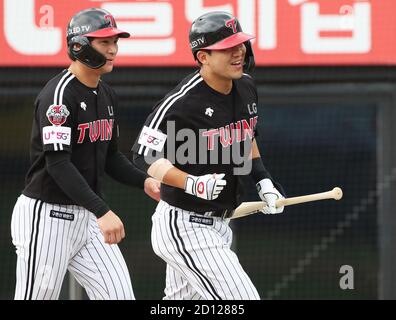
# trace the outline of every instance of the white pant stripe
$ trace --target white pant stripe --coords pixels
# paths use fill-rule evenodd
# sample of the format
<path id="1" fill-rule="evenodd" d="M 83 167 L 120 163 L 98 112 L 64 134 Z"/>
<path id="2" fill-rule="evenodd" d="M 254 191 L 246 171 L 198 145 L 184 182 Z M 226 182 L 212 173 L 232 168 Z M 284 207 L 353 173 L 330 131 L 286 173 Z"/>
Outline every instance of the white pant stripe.
<path id="1" fill-rule="evenodd" d="M 46 231 L 47 225 L 48 224 L 46 219 L 44 219 L 43 226 L 42 230 L 40 230 L 40 238 L 39 240 L 41 244 L 40 247 L 38 254 L 38 259 L 37 264 L 38 266 L 42 264 L 42 255 L 45 251 L 43 249 L 43 243 L 44 243 L 43 239 L 47 233 Z M 41 268 L 36 268 L 35 273 L 35 277 L 37 280 L 39 269 Z M 38 296 L 38 292 L 32 297 L 34 297 L 35 295 L 36 299 L 40 299 Z M 44 203 L 44 207 L 43 209 L 45 213 L 46 211 L 46 203 Z M 41 287 L 42 283 L 43 278 L 41 277 L 40 284 Z"/>
<path id="2" fill-rule="evenodd" d="M 50 241 L 48 253 L 53 252 L 53 261 L 49 261 L 52 265 L 55 272 L 60 269 L 55 266 L 61 266 L 57 262 L 60 257 L 59 253 L 58 255 L 58 250 L 60 246 L 58 245 L 59 231 L 59 227 L 61 223 L 61 221 L 57 221 L 56 226 L 56 230 L 54 234 L 52 233 L 53 236 L 55 236 L 55 241 Z M 53 299 L 52 297 L 52 293 L 58 291 L 58 286 L 54 286 L 53 290 L 47 290 L 51 287 L 49 286 L 45 286 L 45 290 L 43 299 Z M 58 206 L 57 210 L 59 211 L 60 210 L 60 206 Z M 52 245 L 53 249 L 51 251 L 51 247 Z M 48 294 L 48 298 L 47 298 L 47 294 Z M 54 283 L 56 284 L 55 280 Z"/>
<path id="3" fill-rule="evenodd" d="M 153 248 L 160 257 L 162 257 L 184 276 L 187 280 L 188 277 L 186 272 L 188 271 L 180 267 L 184 262 L 181 256 L 177 252 L 176 244 L 170 235 L 170 231 L 167 223 L 158 223 L 160 224 L 153 223 L 153 230 L 152 234 L 153 240 Z M 160 201 L 159 206 L 163 206 L 162 207 L 159 212 L 167 212 L 167 207 L 162 204 L 164 203 Z M 206 297 L 207 293 L 203 288 L 198 288 L 201 294 Z M 196 278 L 195 281 L 200 284 L 199 279 L 196 274 L 192 273 L 192 276 Z M 166 242 L 166 246 L 162 245 Z M 158 237 L 160 234 L 161 238 Z M 164 253 L 166 250 L 167 254 Z M 164 290 L 167 291 L 167 289 Z M 209 297 L 206 298 L 209 299 Z"/>
<path id="4" fill-rule="evenodd" d="M 200 266 L 199 270 L 202 270 L 202 273 L 205 273 L 204 277 L 208 282 L 215 294 L 218 299 L 221 299 L 219 295 L 216 292 L 216 290 L 209 279 L 209 276 L 205 270 L 208 270 L 208 267 L 212 267 L 208 260 L 208 256 L 206 254 L 204 255 L 197 255 L 195 251 L 189 250 L 191 253 L 192 261 L 196 261 Z M 203 252 L 203 247 L 202 249 L 201 243 L 196 234 L 196 230 L 193 230 L 194 235 L 196 239 L 191 239 L 189 233 L 186 234 L 186 244 L 188 240 L 189 246 L 189 248 L 192 248 L 198 244 L 200 251 L 198 252 Z M 186 229 L 183 210 L 181 210 L 181 213 L 182 217 L 181 221 L 184 227 L 184 229 Z M 217 281 L 220 287 L 221 287 L 219 280 L 215 278 L 213 280 Z M 204 257 L 204 261 L 200 261 L 203 259 Z"/>
<path id="5" fill-rule="evenodd" d="M 206 232 L 207 236 L 207 238 L 205 238 L 205 248 L 208 248 L 208 252 L 210 253 L 210 263 L 206 254 L 205 256 L 208 266 L 215 266 L 221 275 L 219 278 L 224 280 L 228 278 L 224 275 L 224 272 L 228 271 L 227 265 L 224 262 L 221 255 L 218 255 L 218 259 L 217 259 L 213 256 L 218 252 L 214 250 L 211 247 L 215 245 L 216 241 L 213 241 L 212 235 L 210 232 Z M 200 243 L 196 230 L 194 230 L 194 232 L 196 243 L 198 243 L 200 247 L 201 251 L 203 251 L 203 249 Z M 227 281 L 224 281 L 227 287 L 227 290 L 221 289 L 224 291 L 229 291 L 232 295 L 232 291 Z M 217 260 L 221 260 L 223 263 L 223 268 L 219 267 Z M 217 280 L 219 287 L 222 287 L 221 281 L 219 279 Z M 208 239 L 211 240 L 211 243 L 207 243 Z M 183 223 L 185 223 L 185 219 L 183 219 Z"/>
<path id="6" fill-rule="evenodd" d="M 106 296 L 108 291 L 95 277 L 91 276 L 90 272 L 93 272 L 83 264 L 84 262 L 84 258 L 83 260 L 82 255 L 78 254 L 73 259 L 73 261 L 70 266 L 69 269 L 72 273 L 77 273 L 83 275 L 82 277 L 78 277 L 79 280 L 82 279 L 82 282 L 88 284 L 88 287 L 90 287 L 92 291 L 96 291 L 98 294 L 103 300 L 105 296 Z M 86 287 L 85 285 L 82 286 Z"/>
<path id="7" fill-rule="evenodd" d="M 197 275 L 204 286 L 208 292 L 212 297 L 212 299 L 220 299 L 214 288 L 212 284 L 209 280 L 202 272 L 197 266 L 190 254 L 186 249 L 183 240 L 180 235 L 177 224 L 178 211 L 171 210 L 169 214 L 170 214 L 170 227 L 171 233 L 178 248 L 179 253 L 183 258 L 187 266 Z"/>
<path id="8" fill-rule="evenodd" d="M 40 213 L 42 206 L 42 202 L 36 199 L 33 210 L 33 215 L 31 229 L 31 235 L 28 254 L 29 258 L 28 259 L 28 268 L 27 277 L 26 281 L 27 281 L 24 299 L 30 300 L 32 296 L 33 291 L 35 267 L 37 247 L 38 228 L 40 220 Z"/>
<path id="9" fill-rule="evenodd" d="M 105 246 L 101 243 L 98 244 L 102 247 L 96 248 L 98 250 L 101 250 L 103 249 L 103 252 L 106 256 L 102 255 L 104 254 L 99 254 L 99 252 L 97 251 L 99 256 L 101 260 L 106 259 L 106 257 L 107 256 L 109 262 L 108 264 L 104 263 L 104 265 L 108 273 L 110 273 L 108 269 L 112 267 L 116 272 L 117 269 L 114 264 L 113 260 L 109 257 L 108 251 L 102 246 Z M 118 294 L 116 288 L 117 288 L 117 284 L 115 283 L 117 280 L 118 279 L 120 285 L 121 283 L 120 274 L 116 273 L 115 273 L 116 277 L 111 277 L 111 282 L 113 285 L 113 289 L 117 297 L 117 299 L 119 299 Z M 121 286 L 123 295 L 124 296 L 126 295 L 124 290 L 123 286 Z M 95 244 L 94 247 L 96 247 Z"/>
<path id="10" fill-rule="evenodd" d="M 124 278 L 129 278 L 129 272 L 127 268 L 126 267 L 125 263 L 121 263 L 123 262 L 123 258 L 121 252 L 118 248 L 119 247 L 111 246 L 110 247 L 110 248 L 114 256 L 117 263 L 122 271 L 122 275 L 119 276 L 122 276 Z M 134 295 L 132 289 L 132 287 L 130 286 L 128 291 L 130 291 L 124 295 L 127 296 L 128 294 L 132 296 Z M 114 269 L 117 270 L 117 268 Z M 119 280 L 122 281 L 122 279 Z M 109 259 L 112 260 L 114 259 Z"/>
<path id="11" fill-rule="evenodd" d="M 93 252 L 84 250 L 82 253 L 83 258 L 90 261 L 96 261 L 96 258 L 93 257 Z M 103 273 L 99 272 L 100 278 L 98 281 L 100 281 L 105 285 L 106 289 L 106 294 L 109 295 L 110 295 L 110 291 L 111 292 L 108 286 L 108 282 L 107 282 Z M 98 264 L 94 262 L 96 271 L 101 269 L 99 265 Z"/>
<path id="12" fill-rule="evenodd" d="M 164 252 L 161 250 L 165 250 L 167 253 L 166 257 L 167 256 L 172 260 L 176 261 L 177 262 L 181 262 L 181 258 L 180 256 L 176 256 L 171 253 L 172 251 L 175 252 L 177 251 L 176 246 L 176 244 L 172 241 L 171 240 L 168 229 L 165 225 L 162 224 L 158 225 L 154 224 L 156 225 L 153 225 L 154 229 L 152 236 L 155 237 L 153 243 L 159 251 L 160 255 L 164 255 L 165 256 Z M 172 247 L 173 248 L 169 248 L 166 246 L 164 247 L 159 244 L 164 243 L 166 242 L 169 243 Z M 162 239 L 157 239 L 158 235 L 160 235 Z M 163 237 L 167 236 L 167 238 L 166 239 Z"/>
<path id="13" fill-rule="evenodd" d="M 27 271 L 26 284 L 24 293 L 24 297 L 25 301 L 28 298 L 31 279 L 32 249 L 33 242 L 34 238 L 34 222 L 36 215 L 36 209 L 38 201 L 37 199 L 34 204 L 33 211 L 33 216 L 30 220 L 29 218 L 30 229 L 31 231 L 29 237 L 30 237 L 28 250 L 27 253 Z"/>
<path id="14" fill-rule="evenodd" d="M 160 234 L 161 238 L 157 242 L 153 242 L 153 247 L 157 254 L 161 257 L 176 270 L 183 274 L 186 280 L 194 276 L 194 282 L 198 284 L 197 290 L 207 299 L 213 299 L 205 289 L 197 274 L 192 272 L 189 267 L 187 270 L 185 268 L 181 267 L 184 263 L 182 257 L 179 253 L 174 240 L 170 233 L 171 232 L 169 226 L 170 218 L 169 213 L 170 209 L 165 202 L 161 201 L 158 206 L 159 210 L 157 208 L 156 212 L 160 212 L 167 215 L 167 219 L 158 223 L 158 227 L 153 218 L 153 226 L 154 232 L 151 234 L 156 235 Z M 161 250 L 161 248 L 166 250 L 168 253 L 168 255 L 164 255 Z M 168 237 L 164 238 L 165 234 Z M 165 289 L 166 292 L 170 290 Z"/>

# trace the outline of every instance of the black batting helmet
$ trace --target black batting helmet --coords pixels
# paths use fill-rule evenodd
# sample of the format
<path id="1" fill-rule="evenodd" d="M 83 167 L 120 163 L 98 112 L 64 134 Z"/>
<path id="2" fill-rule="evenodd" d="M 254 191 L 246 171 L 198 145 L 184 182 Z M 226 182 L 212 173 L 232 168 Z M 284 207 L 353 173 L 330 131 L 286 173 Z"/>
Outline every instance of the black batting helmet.
<path id="1" fill-rule="evenodd" d="M 106 58 L 100 53 L 92 47 L 89 38 L 101 38 L 117 36 L 123 38 L 127 38 L 131 35 L 129 33 L 118 29 L 114 17 L 106 10 L 95 8 L 89 8 L 81 11 L 74 15 L 69 24 L 67 30 L 67 37 L 68 55 L 73 61 L 77 60 L 91 68 L 98 69 L 106 63 Z M 79 44 L 79 47 L 74 45 Z"/>
<path id="2" fill-rule="evenodd" d="M 192 24 L 189 35 L 190 46 L 195 59 L 197 59 L 196 55 L 198 51 L 203 49 L 208 50 L 220 50 L 230 48 L 240 44 L 244 43 L 246 47 L 245 63 L 244 66 L 245 70 L 250 71 L 254 68 L 255 64 L 253 50 L 250 41 L 254 36 L 243 33 L 239 22 L 236 17 L 226 12 L 215 11 L 217 12 L 213 12 L 207 13 L 197 18 Z"/>

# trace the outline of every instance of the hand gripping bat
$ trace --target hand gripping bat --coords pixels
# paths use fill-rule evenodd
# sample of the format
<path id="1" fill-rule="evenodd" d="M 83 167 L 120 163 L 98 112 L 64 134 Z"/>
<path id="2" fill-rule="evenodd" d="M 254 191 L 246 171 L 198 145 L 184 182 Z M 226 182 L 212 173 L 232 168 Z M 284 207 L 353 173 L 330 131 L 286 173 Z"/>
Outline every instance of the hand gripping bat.
<path id="1" fill-rule="evenodd" d="M 280 199 L 276 201 L 276 207 L 283 206 L 287 206 L 292 205 L 321 200 L 329 199 L 340 200 L 343 195 L 341 188 L 335 187 L 330 191 L 300 196 Z M 234 213 L 231 219 L 239 218 L 245 216 L 258 212 L 266 205 L 265 202 L 259 201 L 255 202 L 243 202 L 236 208 Z"/>

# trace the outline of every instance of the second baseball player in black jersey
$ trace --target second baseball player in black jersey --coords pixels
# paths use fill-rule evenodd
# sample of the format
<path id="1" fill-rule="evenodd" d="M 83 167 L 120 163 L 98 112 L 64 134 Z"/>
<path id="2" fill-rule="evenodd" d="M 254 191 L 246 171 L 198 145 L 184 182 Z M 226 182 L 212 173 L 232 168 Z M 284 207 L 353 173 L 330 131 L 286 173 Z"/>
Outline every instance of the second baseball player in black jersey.
<path id="1" fill-rule="evenodd" d="M 254 57 L 250 42 L 253 37 L 243 32 L 237 19 L 226 12 L 210 12 L 196 19 L 192 24 L 190 32 L 190 45 L 194 56 L 200 67 L 198 71 L 188 76 L 159 102 L 147 120 L 133 148 L 135 164 L 162 182 L 161 191 L 161 200 L 152 218 L 152 245 L 155 253 L 167 263 L 165 299 L 259 299 L 258 292 L 231 249 L 232 231 L 228 224 L 234 210 L 240 203 L 241 186 L 239 176 L 248 174 L 255 180 L 259 196 L 268 205 L 263 209 L 264 213 L 282 213 L 283 207 L 277 208 L 274 201 L 283 196 L 274 186 L 271 176 L 263 165 L 255 139 L 256 133 L 258 96 L 253 80 L 243 69 L 250 70 L 254 65 Z"/>
<path id="2" fill-rule="evenodd" d="M 148 156 L 148 152 L 154 150 L 156 142 L 162 139 L 162 134 L 166 134 L 166 143 L 160 147 L 167 159 L 175 158 L 172 162 L 179 169 L 192 175 L 199 176 L 209 173 L 223 173 L 227 185 L 215 200 L 210 201 L 188 194 L 182 189 L 164 184 L 161 190 L 161 199 L 172 205 L 191 211 L 202 213 L 215 210 L 235 209 L 240 203 L 239 199 L 242 192 L 238 177 L 234 172 L 235 168 L 241 167 L 240 157 L 232 157 L 232 148 L 243 151 L 247 140 L 251 141 L 255 136 L 257 121 L 257 93 L 252 79 L 249 75 L 245 74 L 239 79 L 233 81 L 231 93 L 223 94 L 211 88 L 204 80 L 198 70 L 187 77 L 158 103 L 153 112 L 147 119 L 134 149 L 139 155 Z M 189 144 L 187 162 L 180 162 L 174 151 L 180 150 L 185 143 Z M 188 129 L 194 134 L 194 145 L 187 134 L 183 137 L 179 134 Z M 155 131 L 160 131 L 160 136 L 156 137 Z M 175 139 L 178 132 L 181 139 Z M 179 152 L 179 157 L 183 156 Z"/>

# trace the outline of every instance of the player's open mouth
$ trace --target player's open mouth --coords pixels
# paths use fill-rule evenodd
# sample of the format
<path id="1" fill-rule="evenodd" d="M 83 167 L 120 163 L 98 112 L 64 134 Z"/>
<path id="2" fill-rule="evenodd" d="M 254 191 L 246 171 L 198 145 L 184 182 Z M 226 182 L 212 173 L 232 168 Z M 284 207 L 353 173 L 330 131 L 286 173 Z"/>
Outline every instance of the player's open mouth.
<path id="1" fill-rule="evenodd" d="M 242 61 L 240 60 L 234 62 L 232 62 L 231 65 L 237 67 L 241 67 L 242 65 Z"/>

